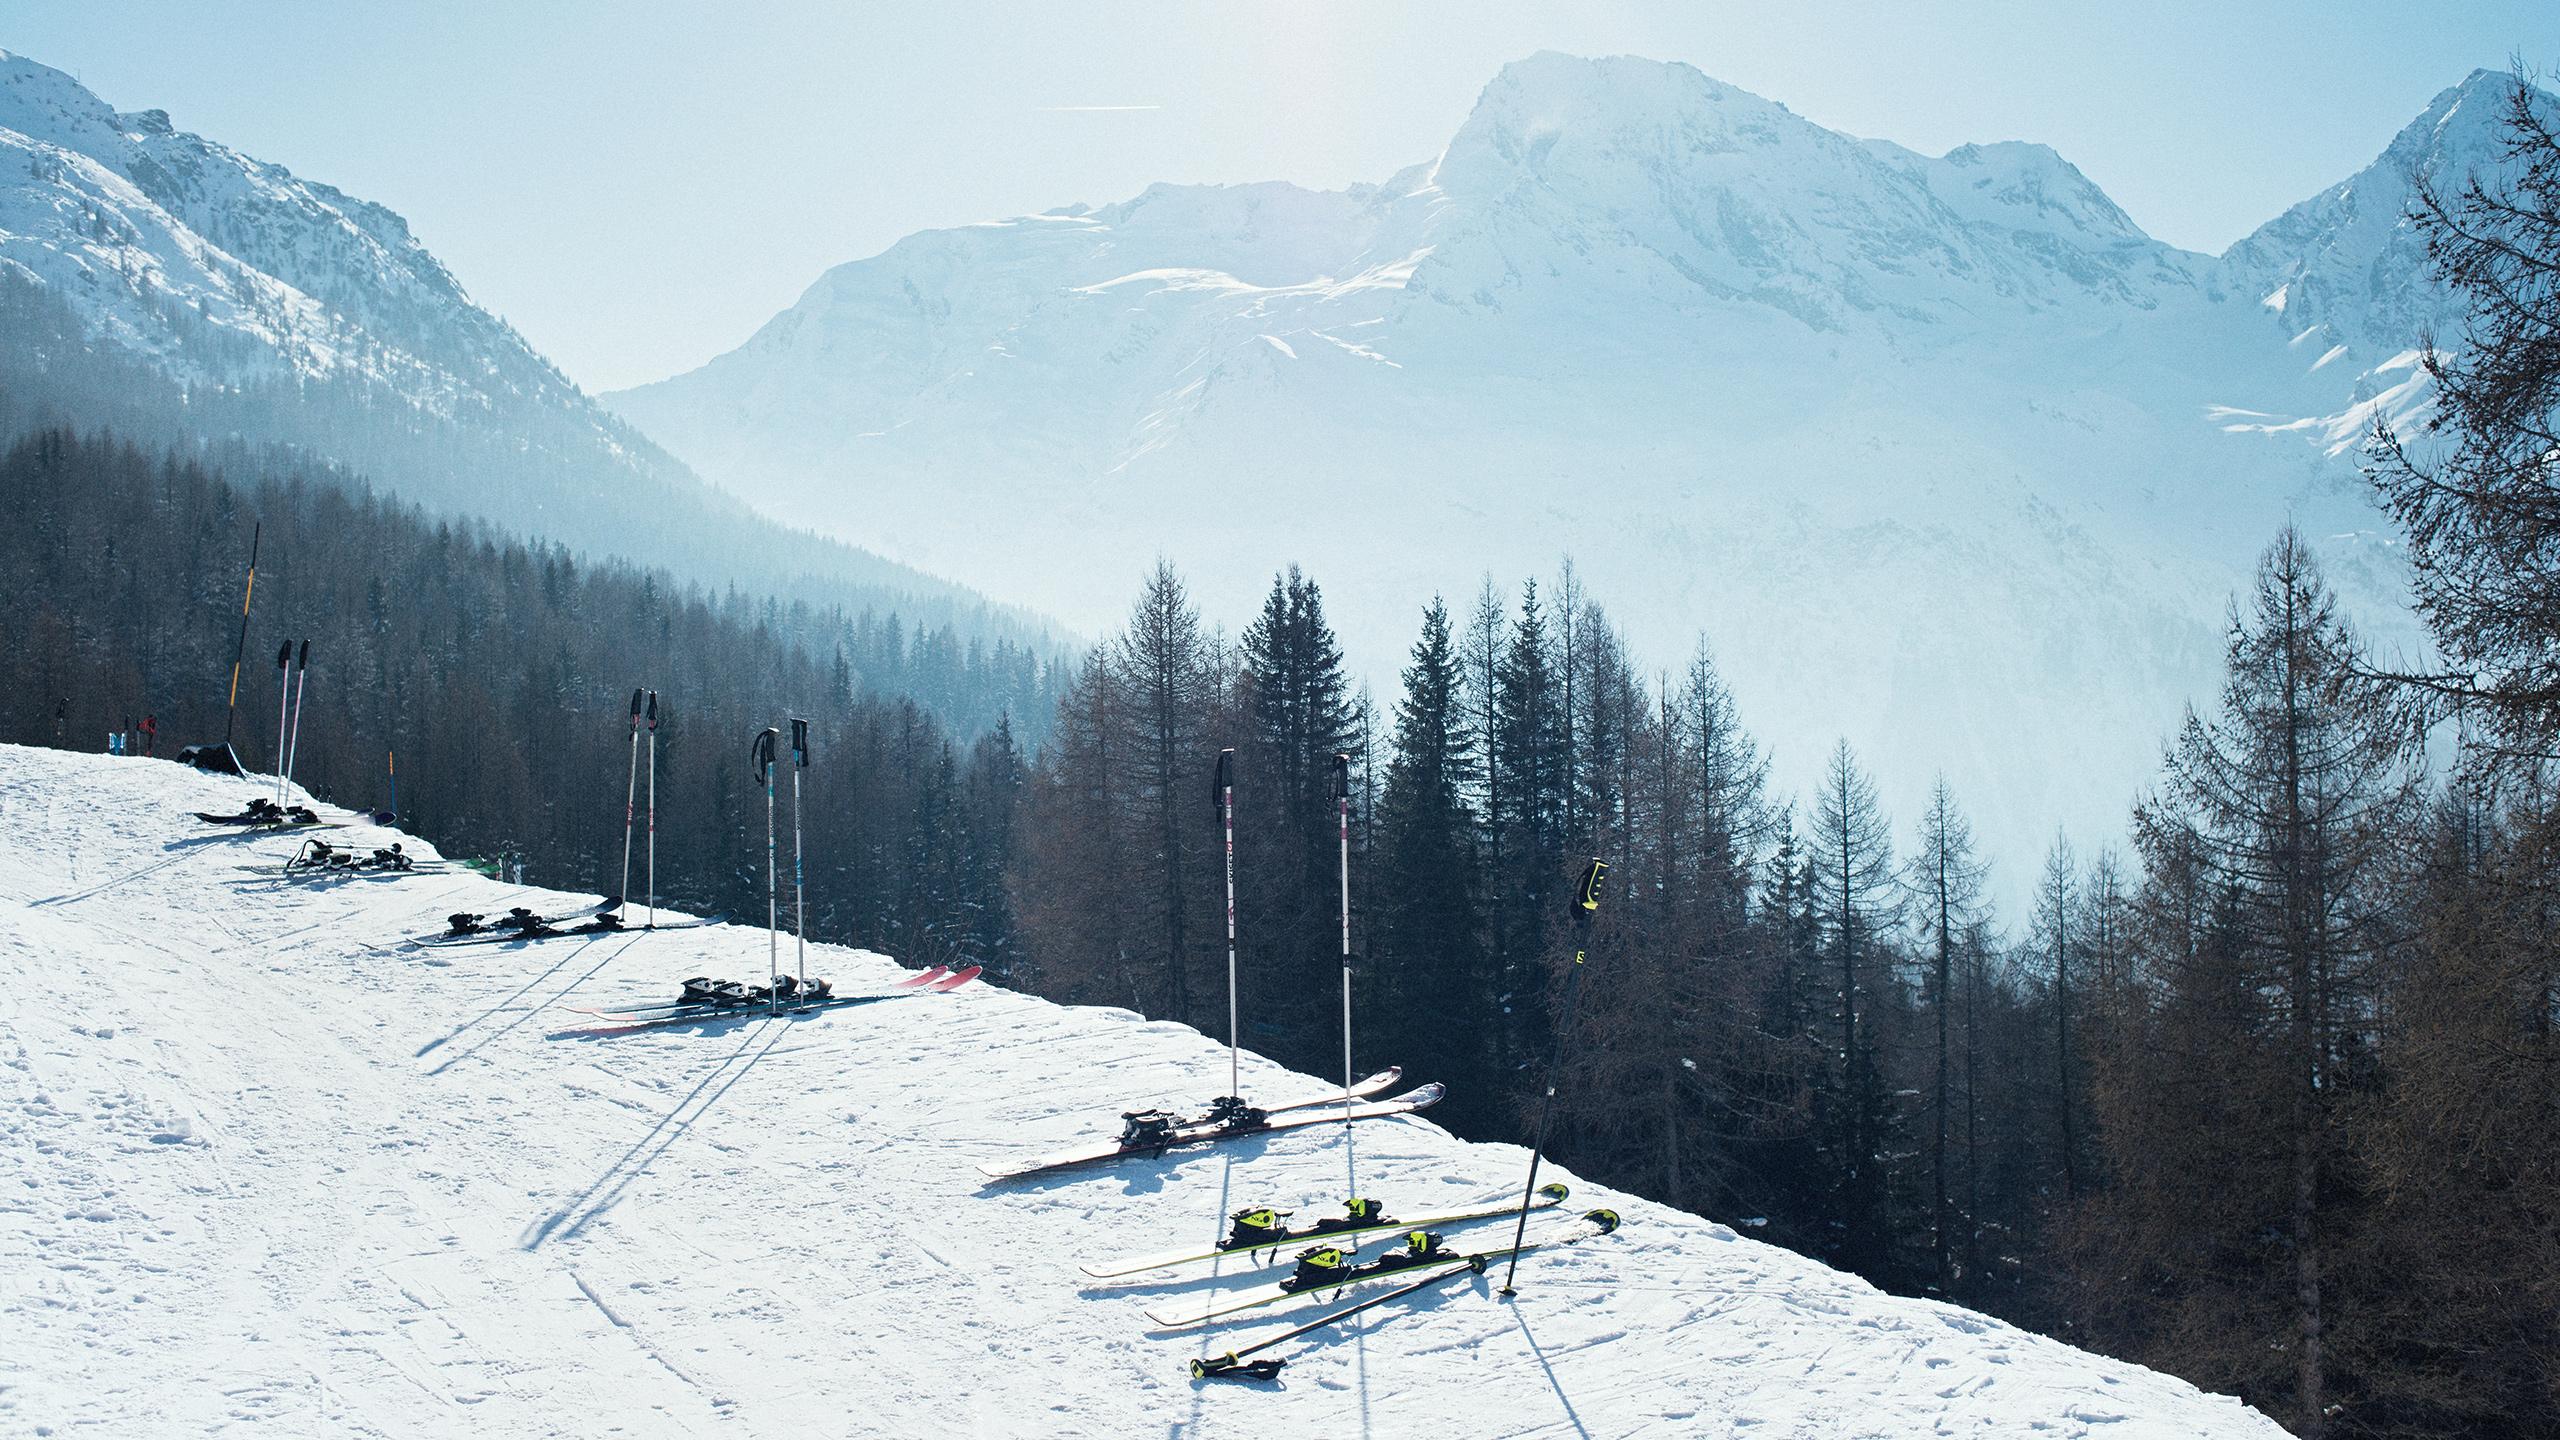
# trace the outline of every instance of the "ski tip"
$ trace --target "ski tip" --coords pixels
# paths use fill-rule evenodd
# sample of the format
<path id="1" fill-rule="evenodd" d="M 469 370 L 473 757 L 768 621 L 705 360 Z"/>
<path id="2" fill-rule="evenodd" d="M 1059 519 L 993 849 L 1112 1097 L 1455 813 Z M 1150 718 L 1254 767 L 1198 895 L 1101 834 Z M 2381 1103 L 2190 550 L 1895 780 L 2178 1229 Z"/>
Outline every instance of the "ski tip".
<path id="1" fill-rule="evenodd" d="M 1621 1225 L 1621 1218 L 1615 1210 L 1601 1208 L 1586 1212 L 1583 1218 L 1597 1227 L 1598 1233 L 1607 1234 L 1614 1232 Z"/>
<path id="2" fill-rule="evenodd" d="M 1570 1196 L 1570 1186 L 1561 1182 L 1552 1182 L 1538 1188 L 1537 1194 L 1553 1203 L 1560 1203 Z"/>

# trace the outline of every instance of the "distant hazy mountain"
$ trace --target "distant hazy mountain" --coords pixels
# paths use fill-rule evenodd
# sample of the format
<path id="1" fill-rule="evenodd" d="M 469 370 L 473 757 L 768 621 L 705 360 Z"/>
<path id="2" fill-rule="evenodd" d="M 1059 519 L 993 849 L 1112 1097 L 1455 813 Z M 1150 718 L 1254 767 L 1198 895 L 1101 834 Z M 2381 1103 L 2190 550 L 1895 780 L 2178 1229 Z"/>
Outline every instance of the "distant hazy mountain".
<path id="1" fill-rule="evenodd" d="M 2491 159 L 2501 77 L 2480 73 L 2439 97 L 2370 169 L 2214 259 L 2154 241 L 2062 156 L 2032 143 L 1965 146 L 1938 158 L 1832 132 L 1683 65 L 1543 54 L 1503 70 L 1442 154 L 1372 187 L 1156 186 L 1130 201 L 918 235 L 827 274 L 740 348 L 688 374 L 606 399 L 680 455 L 765 508 L 1095 628 L 1115 621 L 1152 556 L 1174 557 L 1218 615 L 1241 619 L 1282 562 L 1305 561 L 1323 583 L 1358 663 L 1387 682 L 1430 594 L 1551 572 L 1566 551 L 1655 662 L 1677 666 L 1703 629 L 1793 785 L 1841 734 L 1881 771 L 1901 819 L 1943 768 L 2012 873 L 2062 824 L 2089 838 L 2115 833 L 2182 705 L 2217 683 L 2225 598 L 2288 515 L 2324 542 L 2336 577 L 2392 641 L 2410 643 L 2397 559 L 2352 474 L 2352 445 L 2374 406 L 2422 407 L 2409 350 L 2444 307 L 2400 218 L 2414 166 L 2454 170 Z"/>
<path id="2" fill-rule="evenodd" d="M 675 568 L 694 578 L 781 587 L 807 582 L 829 599 L 903 607 L 914 617 L 989 623 L 981 597 L 879 557 L 777 527 L 711 487 L 583 394 L 501 320 L 478 307 L 395 213 L 175 128 L 163 111 L 120 114 L 64 73 L 0 50 L 0 393 L 0 434 L 46 422 L 112 427 L 148 444 L 238 437 L 290 443 L 338 461 L 414 501 L 495 518 L 512 528 Z M 995 616 L 1000 632 L 1027 628 Z"/>

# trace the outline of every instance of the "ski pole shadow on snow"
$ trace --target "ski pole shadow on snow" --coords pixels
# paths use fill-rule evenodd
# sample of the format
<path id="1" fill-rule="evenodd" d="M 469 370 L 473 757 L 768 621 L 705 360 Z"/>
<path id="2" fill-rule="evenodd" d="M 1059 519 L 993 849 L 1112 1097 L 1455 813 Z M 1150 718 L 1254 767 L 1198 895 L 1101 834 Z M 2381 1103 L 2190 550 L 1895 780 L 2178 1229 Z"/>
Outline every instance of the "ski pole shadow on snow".
<path id="1" fill-rule="evenodd" d="M 1523 1313 L 1515 1303 L 1510 1308 L 1514 1320 L 1540 1367 L 1564 1413 L 1565 1420 L 1577 1435 L 1589 1440 L 1589 1432 L 1562 1386 L 1545 1351 L 1538 1343 Z"/>
<path id="2" fill-rule="evenodd" d="M 181 838 L 166 843 L 162 848 L 169 853 L 166 858 L 119 873 L 87 888 L 30 902 L 33 906 L 51 906 L 72 903 L 90 898 L 181 864 L 203 852 L 204 846 L 240 838 L 229 833 L 206 836 Z"/>
<path id="3" fill-rule="evenodd" d="M 591 939 L 573 947 L 558 960 L 486 1010 L 464 1022 L 445 1035 L 429 1041 L 414 1053 L 419 1059 L 457 1039 L 466 1032 L 501 1013 L 598 944 Z M 505 1025 L 481 1037 L 468 1048 L 449 1057 L 426 1072 L 429 1077 L 439 1075 L 515 1029 L 552 1002 L 566 997 L 629 949 L 631 941 L 605 953 L 588 969 L 571 980 L 547 1001 L 531 1006 Z"/>
<path id="4" fill-rule="evenodd" d="M 528 1224 L 519 1239 L 519 1248 L 530 1253 L 554 1239 L 572 1238 L 613 1207 L 632 1184 L 662 1156 L 788 1033 L 787 1027 L 774 1026 L 764 1033 L 749 1033 L 729 1055 L 717 1063 L 676 1105 L 582 1192 L 540 1220 Z"/>

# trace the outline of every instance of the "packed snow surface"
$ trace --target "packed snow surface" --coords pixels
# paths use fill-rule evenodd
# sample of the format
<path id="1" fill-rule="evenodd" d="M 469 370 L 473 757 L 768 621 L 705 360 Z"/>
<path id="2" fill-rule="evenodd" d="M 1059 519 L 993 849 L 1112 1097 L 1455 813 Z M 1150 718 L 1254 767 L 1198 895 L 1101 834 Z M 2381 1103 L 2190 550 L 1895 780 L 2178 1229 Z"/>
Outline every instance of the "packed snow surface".
<path id="1" fill-rule="evenodd" d="M 1215 1238 L 1230 1210 L 1270 1202 L 1312 1219 L 1355 1192 L 1409 1213 L 1510 1194 L 1526 1157 L 1514 1146 L 1463 1144 L 1420 1118 L 1330 1127 L 1032 1182 L 983 1184 L 975 1163 L 1089 1139 L 1133 1103 L 1191 1106 L 1225 1085 L 1222 1049 L 1193 1031 L 1115 1010 L 1065 1008 L 986 986 L 794 1019 L 750 1018 L 603 1040 L 580 1008 L 664 999 L 686 974 L 761 975 L 767 938 L 744 926 L 403 952 L 452 910 L 571 909 L 593 897 L 515 889 L 465 873 L 281 883 L 243 868 L 282 861 L 298 839 L 210 830 L 189 811 L 233 812 L 261 787 L 156 762 L 0 748 L 0 1424 L 28 1435 L 1578 1435 L 2278 1437 L 2282 1431 L 2235 1401 L 1945 1305 L 1897 1298 L 1712 1222 L 1576 1182 L 1572 1210 L 1609 1204 L 1627 1217 L 1618 1235 L 1525 1262 L 1513 1304 L 1475 1282 L 1299 1348 L 1276 1386 L 1194 1383 L 1186 1364 L 1326 1308 L 1308 1301 L 1186 1336 L 1151 1336 L 1142 1308 L 1241 1276 L 1106 1289 L 1073 1263 Z M 812 965 L 849 990 L 899 977 L 887 956 L 813 946 Z M 1248 1057 L 1246 1091 L 1266 1100 L 1320 1093 L 1325 1083 Z M 328 834 L 367 849 L 392 837 L 361 824 Z M 1492 1245 L 1492 1225 L 1452 1236 Z"/>

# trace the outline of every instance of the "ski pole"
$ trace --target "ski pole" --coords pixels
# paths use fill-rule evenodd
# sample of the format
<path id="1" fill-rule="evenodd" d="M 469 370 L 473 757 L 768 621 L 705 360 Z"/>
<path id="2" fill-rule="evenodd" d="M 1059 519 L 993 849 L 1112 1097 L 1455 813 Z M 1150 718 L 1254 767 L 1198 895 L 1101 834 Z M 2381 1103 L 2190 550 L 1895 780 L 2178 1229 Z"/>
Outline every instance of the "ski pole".
<path id="1" fill-rule="evenodd" d="M 386 749 L 386 769 L 389 786 L 389 813 L 394 824 L 401 818 L 397 802 L 396 775 L 396 750 Z"/>
<path id="2" fill-rule="evenodd" d="M 1588 941 L 1588 923 L 1597 909 L 1608 864 L 1596 857 L 1590 860 L 1576 890 L 1574 915 L 1579 938 L 1568 983 L 1563 1018 L 1557 1032 L 1547 1071 L 1547 1081 L 1534 1137 L 1528 1183 L 1515 1229 L 1514 1243 L 1504 1282 L 1498 1293 L 1507 1298 L 1513 1296 L 1520 1249 L 1541 1162 L 1543 1145 L 1558 1085 L 1558 1075 L 1573 1028 Z"/>
<path id="3" fill-rule="evenodd" d="M 647 878 L 649 915 L 648 926 L 655 929 L 654 845 L 655 837 L 654 769 L 655 742 L 658 725 L 658 694 L 653 689 L 648 694 L 646 710 L 648 736 L 647 839 Z"/>
<path id="4" fill-rule="evenodd" d="M 1226 901 L 1227 971 L 1229 999 L 1231 1076 L 1229 1098 L 1240 1099 L 1240 1031 L 1237 992 L 1237 964 L 1234 836 L 1232 814 L 1234 748 L 1220 750 L 1215 772 L 1215 804 L 1224 835 Z"/>
<path id="5" fill-rule="evenodd" d="M 776 1007 L 773 982 L 778 976 L 778 906 L 775 845 L 775 790 L 773 776 L 779 737 L 777 728 L 767 726 L 755 739 L 751 752 L 758 779 L 765 788 L 768 805 L 768 898 L 769 980 L 767 991 L 769 1012 Z"/>
<path id="6" fill-rule="evenodd" d="M 310 644 L 307 637 L 301 641 L 295 676 L 292 732 L 286 749 L 285 780 L 289 787 L 298 751 L 298 735 L 307 683 L 307 672 Z"/>
<path id="7" fill-rule="evenodd" d="M 630 723 L 630 752 L 626 791 L 625 841 L 622 856 L 621 880 L 615 894 L 617 914 L 627 914 L 627 898 L 633 827 L 637 792 L 639 740 L 644 691 L 636 687 L 631 696 Z"/>
<path id="8" fill-rule="evenodd" d="M 1248 1361 L 1246 1357 L 1340 1323 L 1366 1311 L 1419 1293 L 1462 1275 L 1481 1274 L 1487 1263 L 1482 1257 L 1474 1257 L 1376 1295 L 1219 1356 L 1195 1358 L 1189 1370 L 1194 1379 L 1273 1379 L 1287 1362 L 1280 1359 Z"/>
<path id="9" fill-rule="evenodd" d="M 1352 977 L 1348 830 L 1349 802 L 1349 756 L 1336 752 L 1332 762 L 1339 821 L 1342 1012 L 1342 1029 L 1345 1075 L 1345 1124 L 1350 1123 L 1350 1111 L 1355 1103 L 1352 1030 Z"/>
<path id="10" fill-rule="evenodd" d="M 280 806 L 284 803 L 285 791 L 284 765 L 288 738 L 287 734 L 291 680 L 289 667 L 294 643 L 289 639 L 282 642 L 277 661 L 280 683 L 278 743 L 276 779 L 276 803 Z"/>
<path id="11" fill-rule="evenodd" d="M 250 605 L 253 597 L 257 559 L 262 531 L 262 520 L 254 523 L 252 553 L 249 562 L 241 622 L 235 646 L 235 656 L 227 704 L 224 744 L 227 750 L 233 736 L 233 723 L 236 718 L 237 690 L 249 620 Z"/>
<path id="12" fill-rule="evenodd" d="M 807 769 L 809 758 L 808 721 L 793 717 L 789 722 L 791 727 L 791 743 L 795 764 L 793 768 L 794 827 L 795 951 L 799 983 L 803 989 L 806 985 L 805 940 L 805 899 L 802 852 L 801 801 L 801 771 Z"/>

